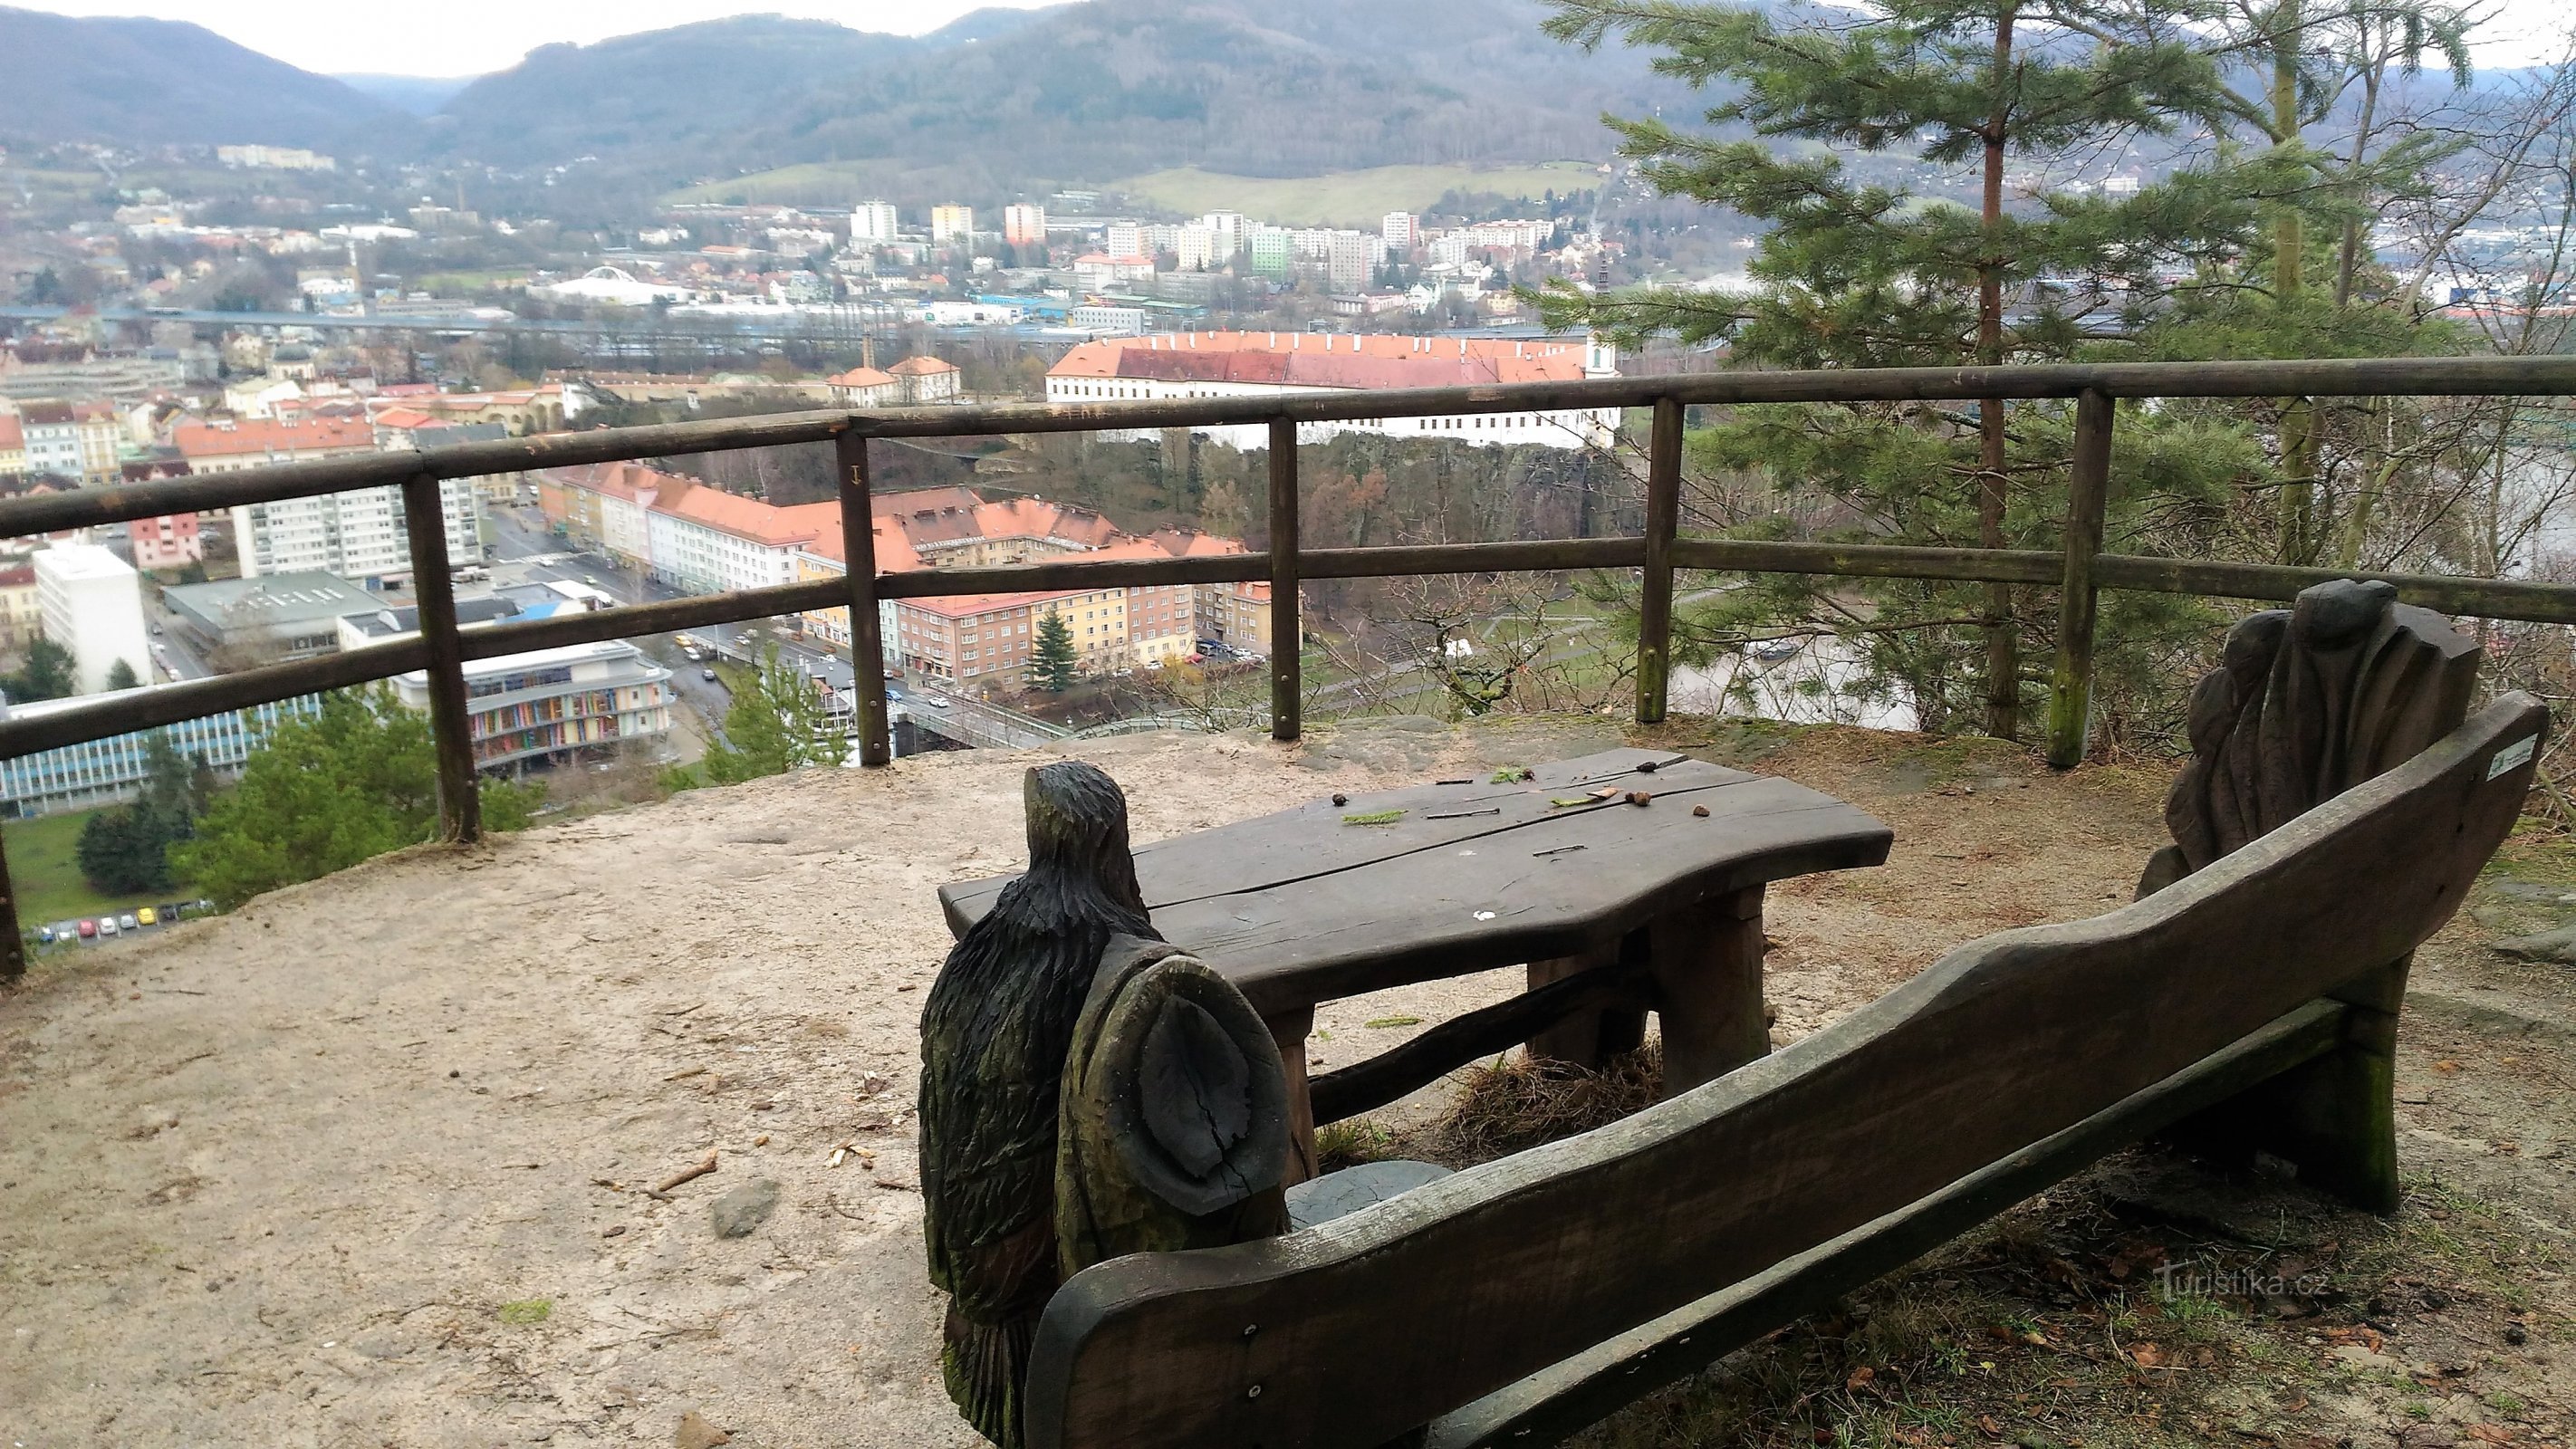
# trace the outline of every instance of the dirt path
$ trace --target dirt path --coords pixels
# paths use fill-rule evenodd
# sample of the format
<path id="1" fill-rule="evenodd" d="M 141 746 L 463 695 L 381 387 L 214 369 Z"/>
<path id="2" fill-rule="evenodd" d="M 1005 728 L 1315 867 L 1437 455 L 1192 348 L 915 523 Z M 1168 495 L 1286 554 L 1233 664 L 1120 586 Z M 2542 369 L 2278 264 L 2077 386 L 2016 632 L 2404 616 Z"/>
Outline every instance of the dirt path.
<path id="1" fill-rule="evenodd" d="M 470 852 L 412 851 L 155 938 L 46 963 L 0 1018 L 0 1445 L 279 1445 L 665 1444 L 682 1412 L 699 1411 L 747 1445 L 971 1445 L 936 1383 L 934 1300 L 921 1271 L 909 1121 L 918 1002 L 946 948 L 934 887 L 1018 864 L 1020 757 L 974 752 L 758 783 L 505 838 Z M 2156 775 L 2107 769 L 2053 779 L 2013 752 L 1826 731 L 1705 737 L 1685 725 L 1655 737 L 1826 787 L 1891 821 L 1900 844 L 1886 869 L 1796 882 L 1773 892 L 1771 980 L 1783 1038 L 1814 1029 L 1968 938 L 2002 926 L 2089 914 L 2122 897 L 2155 832 Z M 1580 721 L 1452 731 L 1400 719 L 1320 736 L 1290 761 L 1255 738 L 1137 737 L 1084 748 L 1127 787 L 1140 840 L 1203 827 L 1344 787 L 1415 782 L 1443 769 L 1581 754 L 1620 737 Z M 1407 1014 L 1433 1022 L 1517 988 L 1514 971 L 1328 1005 L 1315 1044 L 1322 1066 L 1358 1059 L 1410 1034 L 1364 1023 Z M 2509 1076 L 2532 1102 L 2515 1161 L 2460 1144 L 2459 1163 L 2517 1181 L 2563 1118 L 2526 1075 Z M 713 1205 L 761 1180 L 778 1183 L 776 1209 L 732 1239 L 717 1235 Z M 2491 1052 L 2423 1088 L 2429 1113 L 2486 1081 Z M 719 1169 L 655 1198 L 642 1191 L 713 1152 Z M 2485 1108 L 2417 1127 L 2469 1145 Z"/>

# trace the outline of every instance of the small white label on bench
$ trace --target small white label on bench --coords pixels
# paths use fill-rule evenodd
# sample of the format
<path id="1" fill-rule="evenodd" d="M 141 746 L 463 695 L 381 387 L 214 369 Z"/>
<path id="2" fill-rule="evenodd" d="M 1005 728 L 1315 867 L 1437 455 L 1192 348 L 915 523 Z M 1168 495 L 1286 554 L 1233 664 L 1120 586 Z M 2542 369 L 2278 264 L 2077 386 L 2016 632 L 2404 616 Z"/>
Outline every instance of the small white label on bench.
<path id="1" fill-rule="evenodd" d="M 2492 780 L 2530 761 L 2535 753 L 2537 735 L 2524 738 L 2500 750 L 2492 759 L 2486 775 L 2487 779 Z"/>

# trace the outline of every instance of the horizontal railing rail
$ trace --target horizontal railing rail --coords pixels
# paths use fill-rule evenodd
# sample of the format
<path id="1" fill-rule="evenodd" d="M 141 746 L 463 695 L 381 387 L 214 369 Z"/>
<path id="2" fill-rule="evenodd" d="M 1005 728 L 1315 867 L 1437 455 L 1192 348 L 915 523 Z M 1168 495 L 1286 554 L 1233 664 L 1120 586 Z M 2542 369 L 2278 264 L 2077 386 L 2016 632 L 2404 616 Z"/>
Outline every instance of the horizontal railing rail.
<path id="1" fill-rule="evenodd" d="M 1676 569 L 1999 582 L 2060 588 L 2060 616 L 2048 740 L 2051 763 L 2069 766 L 2084 753 L 2095 598 L 2101 588 L 2278 601 L 2331 577 L 2387 578 L 2405 600 L 2460 616 L 2576 624 L 2576 585 L 2333 570 L 2101 553 L 2101 527 L 2117 398 L 2576 396 L 2576 356 L 2106 364 L 1720 373 L 1317 394 L 827 410 L 540 435 L 413 451 L 335 457 L 0 501 L 0 537 L 18 537 L 381 486 L 402 487 L 422 633 L 416 638 L 0 719 L 0 758 L 19 757 L 210 715 L 425 671 L 440 765 L 442 828 L 452 839 L 480 833 L 463 666 L 473 659 L 848 607 L 862 763 L 889 761 L 877 601 L 977 594 L 1250 582 L 1270 582 L 1272 734 L 1297 739 L 1302 694 L 1300 581 L 1316 579 L 1634 568 L 1642 577 L 1635 716 L 1651 724 L 1665 715 L 1674 575 Z M 836 448 L 845 558 L 872 559 L 871 439 L 1261 426 L 1268 431 L 1271 504 L 1269 551 L 1173 559 L 1069 560 L 881 575 L 862 567 L 841 577 L 627 606 L 538 621 L 460 628 L 453 599 L 438 485 L 444 480 L 769 447 L 828 444 Z M 1684 408 L 1703 405 L 1984 400 L 2074 399 L 2078 405 L 2062 551 L 1682 538 L 1678 524 Z M 1392 418 L 1651 409 L 1643 536 L 1309 550 L 1299 545 L 1298 448 L 1301 427 Z M 23 971 L 23 943 L 0 855 L 0 981 Z"/>

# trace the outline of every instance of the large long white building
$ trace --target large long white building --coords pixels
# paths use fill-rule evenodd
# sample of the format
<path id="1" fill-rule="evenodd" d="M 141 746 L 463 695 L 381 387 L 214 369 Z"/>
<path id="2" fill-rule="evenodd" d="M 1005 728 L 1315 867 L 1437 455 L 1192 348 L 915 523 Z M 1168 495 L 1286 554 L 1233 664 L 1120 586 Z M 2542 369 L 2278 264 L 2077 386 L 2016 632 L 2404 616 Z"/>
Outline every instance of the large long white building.
<path id="1" fill-rule="evenodd" d="M 1616 351 L 1598 340 L 1518 340 L 1288 332 L 1194 332 L 1095 340 L 1072 349 L 1047 375 L 1047 400 L 1070 404 L 1153 399 L 1274 397 L 1351 391 L 1574 381 L 1618 375 Z M 1300 425 L 1301 442 L 1351 430 L 1400 437 L 1446 438 L 1478 445 L 1530 445 L 1571 449 L 1609 447 L 1620 423 L 1620 408 L 1605 407 L 1426 417 L 1391 417 Z M 1198 429 L 1213 439 L 1248 451 L 1267 447 L 1267 430 L 1260 424 Z M 1143 439 L 1149 432 L 1105 434 Z"/>
<path id="2" fill-rule="evenodd" d="M 246 577 L 314 570 L 360 580 L 410 571 L 407 528 L 400 487 L 388 485 L 235 507 L 231 510 L 241 573 Z M 179 425 L 172 437 L 196 474 L 222 473 L 276 464 L 378 452 L 376 429 L 364 418 L 315 417 L 289 420 L 247 419 Z M 452 565 L 481 559 L 480 504 L 469 479 L 446 479 L 440 485 L 448 555 Z"/>

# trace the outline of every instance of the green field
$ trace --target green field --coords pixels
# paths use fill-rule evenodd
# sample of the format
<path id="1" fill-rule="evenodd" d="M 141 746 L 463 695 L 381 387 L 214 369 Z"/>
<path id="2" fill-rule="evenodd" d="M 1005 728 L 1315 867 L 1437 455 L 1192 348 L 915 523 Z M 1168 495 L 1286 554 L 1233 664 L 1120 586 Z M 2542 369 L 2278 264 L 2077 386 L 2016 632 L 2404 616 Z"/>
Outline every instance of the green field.
<path id="1" fill-rule="evenodd" d="M 1164 170 L 1115 183 L 1102 190 L 1121 192 L 1165 210 L 1186 214 L 1230 209 L 1273 224 L 1362 226 L 1372 228 L 1390 211 L 1427 209 L 1446 192 L 1455 191 L 1537 199 L 1551 189 L 1562 194 L 1600 185 L 1602 179 L 1591 163 L 1552 162 L 1539 165 L 1484 167 L 1461 165 L 1388 166 L 1302 178 L 1244 177 L 1189 168 Z"/>
<path id="2" fill-rule="evenodd" d="M 847 207 L 881 192 L 891 175 L 884 162 L 829 162 L 802 164 L 696 185 L 668 193 L 662 198 L 665 205 L 688 204 L 746 205 L 764 204 Z"/>
<path id="3" fill-rule="evenodd" d="M 74 812 L 6 822 L 0 829 L 22 928 L 32 931 L 39 926 L 195 897 L 196 891 L 186 883 L 174 884 L 166 890 L 132 898 L 112 899 L 93 890 L 82 877 L 75 857 L 80 831 L 95 812 Z"/>
<path id="4" fill-rule="evenodd" d="M 1388 211 L 1425 209 L 1451 190 L 1536 199 L 1552 188 L 1560 194 L 1598 186 L 1603 178 L 1590 162 L 1552 162 L 1540 164 L 1496 167 L 1445 165 L 1388 166 L 1302 178 L 1243 177 L 1191 168 L 1167 169 L 1101 187 L 1169 212 L 1192 214 L 1228 208 L 1274 224 L 1375 226 Z M 880 162 L 831 162 L 802 164 L 691 187 L 666 195 L 665 203 L 848 205 L 865 198 L 881 186 L 886 167 Z"/>

